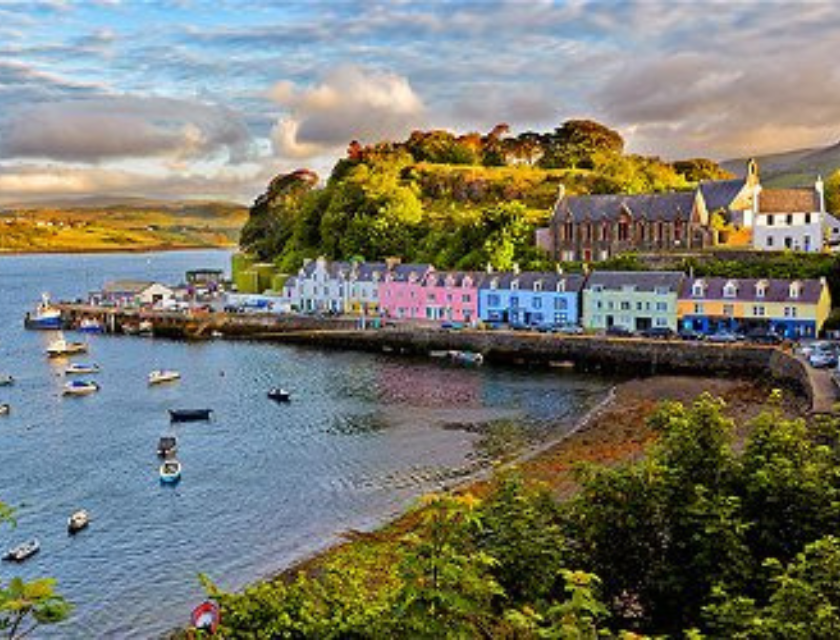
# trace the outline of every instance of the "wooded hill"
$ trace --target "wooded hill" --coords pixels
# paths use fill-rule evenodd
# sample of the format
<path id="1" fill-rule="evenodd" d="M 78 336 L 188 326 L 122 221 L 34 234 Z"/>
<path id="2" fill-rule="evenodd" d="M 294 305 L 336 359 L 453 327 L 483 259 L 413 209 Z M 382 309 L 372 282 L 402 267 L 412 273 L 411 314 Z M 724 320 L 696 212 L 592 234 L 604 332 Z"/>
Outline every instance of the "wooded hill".
<path id="1" fill-rule="evenodd" d="M 431 262 L 442 268 L 498 269 L 546 267 L 545 258 L 533 246 L 533 229 L 546 223 L 561 182 L 569 193 L 643 193 L 691 189 L 700 179 L 717 179 L 730 176 L 711 160 L 699 159 L 668 163 L 657 158 L 625 154 L 621 134 L 589 120 L 571 120 L 549 133 L 528 132 L 512 137 L 506 125 L 496 126 L 491 133 L 458 135 L 445 131 L 414 132 L 403 142 L 387 142 L 365 147 L 353 141 L 322 188 L 314 173 L 304 170 L 276 177 L 254 204 L 240 240 L 242 248 L 290 273 L 298 268 L 303 259 L 323 255 L 331 259 L 402 257 L 406 261 Z"/>

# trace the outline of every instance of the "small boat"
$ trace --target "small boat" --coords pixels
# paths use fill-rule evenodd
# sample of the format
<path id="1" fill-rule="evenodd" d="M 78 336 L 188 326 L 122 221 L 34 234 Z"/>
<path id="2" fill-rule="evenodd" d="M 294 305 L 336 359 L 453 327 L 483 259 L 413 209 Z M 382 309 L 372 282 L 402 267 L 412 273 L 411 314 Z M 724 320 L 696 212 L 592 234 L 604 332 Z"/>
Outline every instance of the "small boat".
<path id="1" fill-rule="evenodd" d="M 9 404 L 5 403 L 4 404 L 0 404 L 0 416 L 2 416 L 9 415 L 11 411 L 11 407 Z"/>
<path id="2" fill-rule="evenodd" d="M 170 416 L 172 422 L 204 421 L 210 419 L 213 412 L 212 409 L 179 409 L 175 410 L 169 410 Z"/>
<path id="3" fill-rule="evenodd" d="M 139 325 L 135 323 L 126 322 L 121 325 L 121 330 L 123 334 L 128 335 L 137 335 L 139 332 Z"/>
<path id="4" fill-rule="evenodd" d="M 449 352 L 449 357 L 452 362 L 467 366 L 478 366 L 482 365 L 484 359 L 482 354 L 468 351 L 453 351 L 455 350 Z"/>
<path id="5" fill-rule="evenodd" d="M 12 375 L 6 374 L 0 374 L 0 386 L 10 386 L 14 384 L 14 379 Z"/>
<path id="6" fill-rule="evenodd" d="M 273 400 L 280 402 L 290 402 L 290 394 L 288 391 L 281 388 L 273 388 L 268 391 L 268 397 Z"/>
<path id="7" fill-rule="evenodd" d="M 92 374 L 99 373 L 100 367 L 96 364 L 89 364 L 75 363 L 69 365 L 65 370 L 65 375 L 88 374 Z"/>
<path id="8" fill-rule="evenodd" d="M 180 480 L 182 467 L 179 461 L 173 458 L 165 461 L 160 467 L 159 472 L 161 482 L 171 484 L 178 482 Z"/>
<path id="9" fill-rule="evenodd" d="M 7 553 L 3 556 L 3 560 L 21 563 L 22 562 L 34 555 L 40 550 L 40 545 L 37 539 L 32 539 L 17 546 L 7 551 Z"/>
<path id="10" fill-rule="evenodd" d="M 99 385 L 95 382 L 91 381 L 75 380 L 68 382 L 64 385 L 63 394 L 66 395 L 78 396 L 89 395 L 96 392 L 100 389 Z"/>
<path id="11" fill-rule="evenodd" d="M 153 336 L 154 330 L 154 326 L 152 322 L 148 320 L 144 320 L 139 323 L 137 329 L 137 335 L 146 337 Z"/>
<path id="12" fill-rule="evenodd" d="M 220 611 L 218 606 L 214 603 L 209 601 L 205 601 L 193 609 L 191 616 L 191 623 L 194 628 L 208 633 L 212 635 L 217 632 L 220 621 Z"/>
<path id="13" fill-rule="evenodd" d="M 61 338 L 50 343 L 46 350 L 48 357 L 52 358 L 59 357 L 81 353 L 86 353 L 88 349 L 87 343 L 81 342 L 71 342 Z"/>
<path id="14" fill-rule="evenodd" d="M 24 320 L 24 325 L 26 329 L 39 330 L 60 330 L 63 326 L 63 322 L 60 310 L 51 305 L 48 294 L 44 293 L 41 301 L 34 312 L 27 313 Z"/>
<path id="15" fill-rule="evenodd" d="M 100 321 L 93 318 L 83 318 L 79 324 L 77 329 L 81 332 L 86 333 L 102 333 L 104 330 L 103 326 Z"/>
<path id="16" fill-rule="evenodd" d="M 68 518 L 68 534 L 73 535 L 85 528 L 89 525 L 90 519 L 88 512 L 82 509 L 75 512 Z"/>
<path id="17" fill-rule="evenodd" d="M 163 458 L 167 458 L 174 455 L 177 451 L 177 439 L 173 436 L 161 436 L 157 448 L 157 455 Z"/>
<path id="18" fill-rule="evenodd" d="M 181 377 L 179 371 L 169 370 L 154 370 L 148 374 L 148 385 L 154 385 L 177 380 Z"/>

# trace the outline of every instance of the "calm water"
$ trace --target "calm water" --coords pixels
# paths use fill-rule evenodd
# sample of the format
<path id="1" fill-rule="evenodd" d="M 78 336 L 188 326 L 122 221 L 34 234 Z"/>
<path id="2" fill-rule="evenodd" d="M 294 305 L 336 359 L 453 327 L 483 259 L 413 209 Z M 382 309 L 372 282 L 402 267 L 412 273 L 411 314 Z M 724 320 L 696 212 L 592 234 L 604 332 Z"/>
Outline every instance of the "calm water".
<path id="1" fill-rule="evenodd" d="M 45 290 L 57 298 L 74 298 L 110 279 L 137 278 L 179 282 L 188 268 L 229 266 L 227 251 L 129 255 L 0 257 L 0 373 L 12 373 L 18 384 L 0 390 L 0 402 L 12 403 L 12 415 L 0 418 L 0 499 L 19 508 L 17 529 L 0 528 L 0 548 L 37 536 L 43 551 L 23 565 L 0 565 L 0 577 L 53 575 L 77 609 L 69 622 L 41 634 L 65 637 L 150 637 L 185 622 L 192 606 L 203 597 L 196 575 L 204 571 L 225 588 L 233 589 L 271 573 L 335 540 L 336 534 L 348 528 L 370 528 L 405 508 L 417 495 L 436 488 L 473 462 L 476 436 L 451 425 L 513 419 L 531 429 L 560 434 L 606 393 L 608 382 L 564 373 L 491 368 L 457 369 L 438 362 L 247 343 L 193 343 L 111 336 L 91 336 L 89 355 L 74 359 L 99 363 L 101 392 L 86 398 L 61 398 L 63 363 L 48 361 L 43 353 L 51 334 L 23 331 L 21 318 Z M 159 485 L 155 449 L 159 435 L 177 434 L 184 479 L 174 488 Z M 214 408 L 212 423 L 168 424 L 167 408 Z M 93 520 L 90 528 L 72 539 L 66 535 L 66 517 L 80 506 L 90 510 Z M 148 389 L 145 375 L 155 367 L 181 370 L 181 382 Z M 266 390 L 280 384 L 294 393 L 293 403 L 279 406 L 266 399 Z"/>

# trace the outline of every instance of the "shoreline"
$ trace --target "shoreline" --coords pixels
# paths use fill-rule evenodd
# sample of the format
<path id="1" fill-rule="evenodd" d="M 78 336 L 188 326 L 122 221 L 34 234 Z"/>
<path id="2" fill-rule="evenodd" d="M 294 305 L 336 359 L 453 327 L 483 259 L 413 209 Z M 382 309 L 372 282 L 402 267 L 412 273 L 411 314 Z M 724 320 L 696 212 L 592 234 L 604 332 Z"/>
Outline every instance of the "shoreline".
<path id="1" fill-rule="evenodd" d="M 655 439 L 655 434 L 645 423 L 661 401 L 671 400 L 688 403 L 707 391 L 727 402 L 727 414 L 735 420 L 739 429 L 764 409 L 770 389 L 765 382 L 743 378 L 728 379 L 688 376 L 657 375 L 648 377 L 637 377 L 612 385 L 606 396 L 573 423 L 571 429 L 558 437 L 525 449 L 511 461 L 495 464 L 491 460 L 471 475 L 443 488 L 446 493 L 474 492 L 480 496 L 490 490 L 497 469 L 519 469 L 527 481 L 544 483 L 559 501 L 567 500 L 576 490 L 575 469 L 581 464 L 617 465 L 639 459 Z M 293 581 L 300 573 L 315 574 L 326 563 L 352 545 L 370 543 L 403 535 L 414 523 L 414 512 L 409 508 L 383 520 L 366 532 L 350 529 L 333 534 L 320 549 L 306 555 L 282 569 L 268 572 L 265 577 L 247 584 L 242 590 L 256 584 L 279 581 Z M 788 404 L 790 415 L 803 416 L 807 414 L 807 399 L 797 393 Z M 736 431 L 735 438 L 743 435 Z"/>
<path id="2" fill-rule="evenodd" d="M 161 245 L 152 245 L 140 247 L 97 248 L 81 249 L 63 248 L 27 251 L 23 250 L 8 250 L 0 248 L 0 257 L 9 256 L 36 255 L 60 255 L 109 254 L 130 253 L 134 254 L 187 251 L 216 250 L 236 250 L 238 245 L 233 244 L 229 245 L 195 245 L 183 246 Z"/>

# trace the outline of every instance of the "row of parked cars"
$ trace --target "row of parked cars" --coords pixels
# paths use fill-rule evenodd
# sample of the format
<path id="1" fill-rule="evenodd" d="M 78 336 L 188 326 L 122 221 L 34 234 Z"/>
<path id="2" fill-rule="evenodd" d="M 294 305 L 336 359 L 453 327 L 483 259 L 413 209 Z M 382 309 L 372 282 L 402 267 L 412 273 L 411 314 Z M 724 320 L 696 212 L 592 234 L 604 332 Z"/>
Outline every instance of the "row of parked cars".
<path id="1" fill-rule="evenodd" d="M 724 331 L 708 334 L 690 330 L 682 330 L 677 332 L 667 327 L 654 327 L 634 332 L 620 325 L 613 325 L 606 330 L 605 335 L 617 337 L 641 337 L 651 339 L 698 341 L 722 344 L 744 342 L 759 344 L 777 345 L 783 342 L 784 338 L 777 333 L 761 329 L 752 331 L 747 334 Z"/>
<path id="2" fill-rule="evenodd" d="M 804 344 L 799 348 L 799 352 L 806 358 L 812 367 L 821 369 L 830 368 L 836 368 L 838 365 L 838 355 L 840 355 L 840 346 L 836 343 L 824 341 L 818 341 Z"/>

